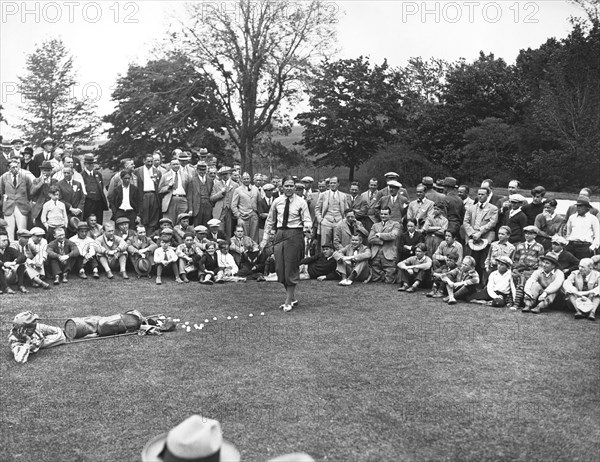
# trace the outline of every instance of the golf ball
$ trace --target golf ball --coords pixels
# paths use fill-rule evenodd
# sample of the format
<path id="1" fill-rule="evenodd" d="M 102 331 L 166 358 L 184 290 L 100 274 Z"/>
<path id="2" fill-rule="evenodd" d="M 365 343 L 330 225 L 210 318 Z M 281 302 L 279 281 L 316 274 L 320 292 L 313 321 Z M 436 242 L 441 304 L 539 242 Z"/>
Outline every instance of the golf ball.
<path id="1" fill-rule="evenodd" d="M 230 320 L 231 320 L 231 316 L 228 316 L 227 319 Z"/>
<path id="2" fill-rule="evenodd" d="M 187 332 L 190 332 L 191 330 L 192 329 L 188 326 L 186 329 Z"/>
<path id="3" fill-rule="evenodd" d="M 213 320 L 216 321 L 217 319 L 217 317 L 213 317 Z"/>
<path id="4" fill-rule="evenodd" d="M 206 318 L 204 322 L 207 323 L 210 321 L 207 319 Z"/>
<path id="5" fill-rule="evenodd" d="M 261 316 L 264 316 L 264 312 L 261 312 Z"/>
<path id="6" fill-rule="evenodd" d="M 249 317 L 253 317 L 253 314 L 251 313 L 250 312 Z"/>
<path id="7" fill-rule="evenodd" d="M 238 318 L 237 314 L 235 317 L 234 315 L 234 319 L 238 319 Z"/>

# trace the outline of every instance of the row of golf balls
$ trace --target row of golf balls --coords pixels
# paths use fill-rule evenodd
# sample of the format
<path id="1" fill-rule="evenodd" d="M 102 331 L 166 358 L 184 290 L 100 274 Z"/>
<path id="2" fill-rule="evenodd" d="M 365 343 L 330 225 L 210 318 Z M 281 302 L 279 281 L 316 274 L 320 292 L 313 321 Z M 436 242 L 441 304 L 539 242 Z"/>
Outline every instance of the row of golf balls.
<path id="1" fill-rule="evenodd" d="M 205 323 L 209 323 L 209 319 L 205 319 L 204 323 L 199 324 L 193 324 L 194 329 L 198 330 L 202 330 L 204 327 Z M 189 321 L 186 321 L 180 326 L 188 332 L 190 332 L 192 327 Z M 227 316 L 227 320 L 238 319 L 238 315 L 236 315 L 232 317 L 231 316 Z M 174 322 L 179 322 L 182 320 L 180 319 L 173 319 Z M 263 316 L 266 314 L 262 311 L 259 315 Z M 213 317 L 213 321 L 217 321 L 218 317 Z M 252 317 L 254 316 L 251 312 L 248 317 Z"/>

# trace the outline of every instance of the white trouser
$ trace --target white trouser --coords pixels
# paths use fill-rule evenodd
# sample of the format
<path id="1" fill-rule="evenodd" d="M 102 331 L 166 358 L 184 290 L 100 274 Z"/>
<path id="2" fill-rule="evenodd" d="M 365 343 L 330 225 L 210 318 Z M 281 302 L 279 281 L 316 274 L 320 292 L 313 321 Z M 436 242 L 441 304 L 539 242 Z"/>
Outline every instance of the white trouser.
<path id="1" fill-rule="evenodd" d="M 9 241 L 12 242 L 16 241 L 15 234 L 16 230 L 27 229 L 27 216 L 23 215 L 16 205 L 12 215 L 7 215 L 4 217 L 8 224 L 7 227 L 7 232 L 9 237 Z"/>

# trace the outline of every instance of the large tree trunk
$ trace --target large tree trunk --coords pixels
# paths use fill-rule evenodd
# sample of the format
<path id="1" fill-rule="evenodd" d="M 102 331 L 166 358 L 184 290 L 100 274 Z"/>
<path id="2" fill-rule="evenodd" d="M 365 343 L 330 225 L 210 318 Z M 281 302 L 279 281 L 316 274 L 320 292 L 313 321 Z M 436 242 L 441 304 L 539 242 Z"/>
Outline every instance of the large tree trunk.
<path id="1" fill-rule="evenodd" d="M 351 165 L 350 166 L 349 177 L 349 181 L 352 182 L 354 181 L 354 179 L 355 165 L 353 164 Z"/>

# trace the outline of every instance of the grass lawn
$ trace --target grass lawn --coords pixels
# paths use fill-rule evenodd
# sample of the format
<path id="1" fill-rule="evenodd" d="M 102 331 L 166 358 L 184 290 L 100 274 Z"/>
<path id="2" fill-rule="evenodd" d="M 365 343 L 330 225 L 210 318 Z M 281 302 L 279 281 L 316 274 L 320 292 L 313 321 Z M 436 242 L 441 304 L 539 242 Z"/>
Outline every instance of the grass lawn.
<path id="1" fill-rule="evenodd" d="M 108 315 L 136 308 L 146 314 L 164 313 L 193 324 L 212 319 L 202 331 L 181 329 L 158 337 L 119 337 L 68 345 L 38 352 L 25 366 L 15 364 L 6 346 L 0 355 L 1 437 L 2 461 L 137 461 L 145 441 L 175 425 L 194 412 L 220 420 L 226 437 L 240 450 L 243 460 L 258 461 L 293 451 L 306 451 L 319 461 L 501 461 L 596 461 L 600 453 L 600 323 L 574 320 L 569 312 L 553 312 L 536 316 L 466 304 L 450 307 L 419 294 L 397 293 L 395 287 L 373 284 L 341 288 L 332 283 L 305 282 L 299 287 L 300 306 L 287 315 L 276 309 L 283 300 L 280 284 L 251 282 L 208 287 L 193 283 L 178 286 L 171 280 L 158 287 L 149 279 L 124 281 L 117 277 L 113 281 L 73 280 L 65 287 L 0 298 L 1 335 L 6 340 L 13 315 L 29 308 L 59 324 L 71 316 Z"/>

